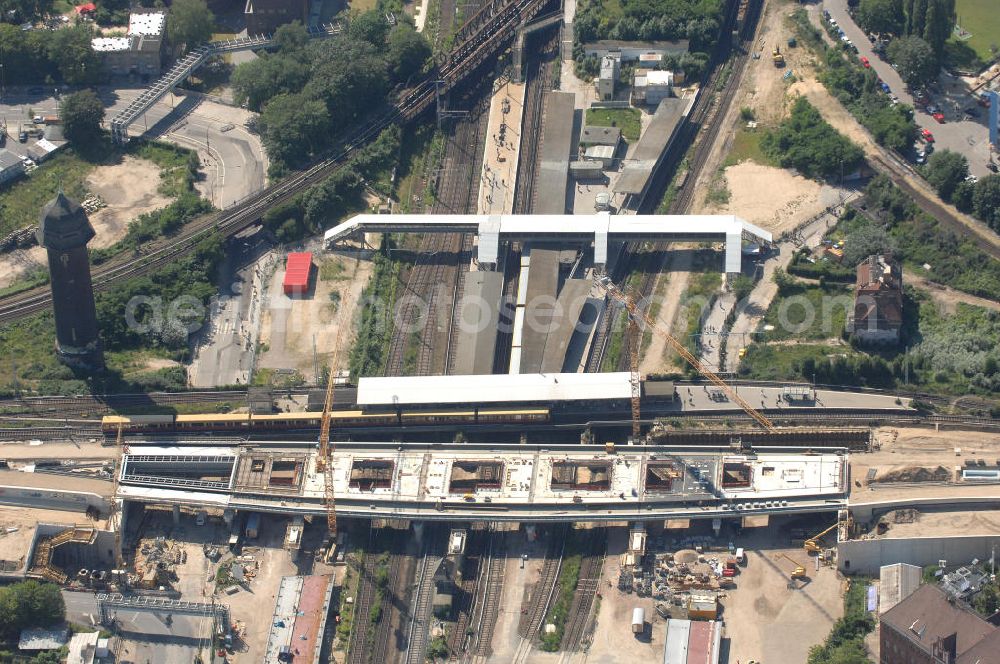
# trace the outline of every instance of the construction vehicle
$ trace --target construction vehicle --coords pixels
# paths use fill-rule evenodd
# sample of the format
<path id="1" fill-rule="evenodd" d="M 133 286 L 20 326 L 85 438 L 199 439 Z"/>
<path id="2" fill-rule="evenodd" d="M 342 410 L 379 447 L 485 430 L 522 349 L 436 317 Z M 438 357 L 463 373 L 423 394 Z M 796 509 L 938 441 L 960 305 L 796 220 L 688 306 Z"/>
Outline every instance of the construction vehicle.
<path id="1" fill-rule="evenodd" d="M 785 67 L 785 60 L 783 55 L 780 50 L 780 46 L 776 44 L 773 49 L 772 54 L 772 60 L 775 67 L 780 68 Z"/>
<path id="2" fill-rule="evenodd" d="M 822 551 L 821 538 L 838 527 L 839 523 L 838 522 L 825 529 L 816 535 L 804 541 L 803 547 L 809 554 L 817 554 Z"/>
<path id="3" fill-rule="evenodd" d="M 754 408 L 716 374 L 700 363 L 698 359 L 677 339 L 663 328 L 637 304 L 638 298 L 632 293 L 616 285 L 607 277 L 599 277 L 594 281 L 610 298 L 622 304 L 629 317 L 629 344 L 632 396 L 631 402 L 633 440 L 639 437 L 641 386 L 641 377 L 638 370 L 638 357 L 641 334 L 638 324 L 641 320 L 655 333 L 664 339 L 670 347 L 703 376 L 728 396 L 729 400 L 737 404 L 759 425 L 767 431 L 774 432 L 775 428 L 770 420 Z"/>
<path id="4" fill-rule="evenodd" d="M 777 560 L 783 558 L 794 564 L 795 567 L 790 574 L 790 578 L 794 580 L 797 579 L 807 579 L 805 567 L 787 555 L 782 553 L 777 556 Z"/>

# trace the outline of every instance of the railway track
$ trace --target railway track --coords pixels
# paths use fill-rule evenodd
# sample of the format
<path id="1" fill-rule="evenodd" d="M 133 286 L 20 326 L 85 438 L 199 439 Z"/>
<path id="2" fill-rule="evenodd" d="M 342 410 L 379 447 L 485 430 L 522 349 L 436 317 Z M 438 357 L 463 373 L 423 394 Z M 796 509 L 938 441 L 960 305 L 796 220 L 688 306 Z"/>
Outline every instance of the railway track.
<path id="1" fill-rule="evenodd" d="M 407 647 L 401 658 L 401 664 L 424 664 L 425 660 L 432 616 L 432 603 L 435 589 L 434 576 L 443 558 L 439 537 L 431 537 L 430 527 L 425 534 L 427 541 L 423 555 L 417 569 L 414 593 L 410 603 L 410 621 L 408 629 Z"/>
<path id="2" fill-rule="evenodd" d="M 418 259 L 407 275 L 403 299 L 396 311 L 384 376 L 445 374 L 452 363 L 452 339 L 456 324 L 455 307 L 464 279 L 463 274 L 471 256 L 472 240 L 461 234 L 444 234 L 428 233 L 421 238 Z M 457 122 L 448 138 L 438 180 L 438 190 L 430 210 L 432 214 L 453 214 L 474 212 L 478 190 L 478 178 L 488 119 L 489 97 L 480 83 L 460 104 L 468 107 L 469 114 Z"/>
<path id="3" fill-rule="evenodd" d="M 393 607 L 392 598 L 397 591 L 399 572 L 404 555 L 396 551 L 392 545 L 399 540 L 385 531 L 370 529 L 369 541 L 359 569 L 359 581 L 353 613 L 354 617 L 347 656 L 347 664 L 386 664 L 390 644 Z M 388 554 L 387 573 L 384 578 L 380 571 L 386 564 L 385 558 Z M 371 621 L 372 613 L 378 607 L 377 620 Z"/>
<path id="4" fill-rule="evenodd" d="M 589 539 L 586 554 L 582 557 L 577 586 L 566 621 L 560 648 L 564 653 L 584 650 L 587 644 L 585 640 L 595 598 L 599 585 L 606 553 L 607 531 L 603 528 L 594 530 Z"/>
<path id="5" fill-rule="evenodd" d="M 552 538 L 543 561 L 538 582 L 534 586 L 527 601 L 527 606 L 522 606 L 522 618 L 517 629 L 522 638 L 512 659 L 513 664 L 522 664 L 526 661 L 537 638 L 554 593 L 562 563 L 567 531 L 567 526 L 563 526 L 552 531 Z"/>
<path id="6" fill-rule="evenodd" d="M 331 149 L 330 156 L 297 173 L 239 201 L 223 211 L 190 222 L 175 236 L 152 243 L 137 254 L 120 254 L 95 267 L 92 276 L 95 291 L 103 291 L 120 282 L 147 274 L 190 253 L 203 241 L 216 236 L 228 238 L 256 223 L 268 210 L 289 200 L 303 189 L 322 181 L 344 166 L 356 150 L 372 141 L 385 129 L 392 125 L 409 123 L 431 108 L 440 94 L 451 90 L 492 57 L 511 39 L 517 26 L 537 15 L 548 0 L 497 0 L 486 5 L 473 17 L 449 54 L 446 62 L 437 68 L 422 82 L 402 93 L 394 104 L 373 111 L 373 120 L 345 132 L 346 137 Z M 43 286 L 0 299 L 0 322 L 8 322 L 47 309 L 51 300 L 50 286 Z"/>
<path id="7" fill-rule="evenodd" d="M 448 661 L 454 663 L 459 663 L 464 655 L 469 637 L 468 632 L 472 617 L 477 591 L 481 576 L 485 547 L 484 536 L 481 531 L 470 532 L 466 544 L 466 549 L 462 579 L 458 587 L 458 591 L 453 600 L 453 610 L 455 614 L 456 620 L 446 639 L 448 649 L 451 654 Z"/>
<path id="8" fill-rule="evenodd" d="M 499 614 L 507 561 L 502 533 L 493 531 L 487 546 L 486 561 L 481 567 L 481 578 L 479 584 L 479 599 L 476 604 L 475 637 L 476 641 L 470 657 L 465 659 L 473 664 L 484 664 L 492 651 L 492 641 L 496 624 Z"/>

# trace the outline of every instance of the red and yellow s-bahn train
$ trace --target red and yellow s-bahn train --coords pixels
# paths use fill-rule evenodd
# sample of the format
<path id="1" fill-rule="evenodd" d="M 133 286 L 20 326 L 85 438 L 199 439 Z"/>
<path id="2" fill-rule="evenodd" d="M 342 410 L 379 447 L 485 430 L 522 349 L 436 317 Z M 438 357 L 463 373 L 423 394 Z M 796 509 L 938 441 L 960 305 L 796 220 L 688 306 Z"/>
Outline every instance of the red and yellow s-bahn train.
<path id="1" fill-rule="evenodd" d="M 116 435 L 120 430 L 126 434 L 202 432 L 256 432 L 319 429 L 321 422 L 321 412 L 299 412 L 295 413 L 263 414 L 240 413 L 181 415 L 168 414 L 156 415 L 109 415 L 102 418 L 102 429 L 106 435 Z M 494 408 L 449 411 L 436 411 L 367 412 L 359 410 L 331 411 L 331 423 L 334 428 L 369 428 L 407 426 L 475 425 L 544 423 L 549 422 L 551 411 L 547 408 L 498 409 Z"/>

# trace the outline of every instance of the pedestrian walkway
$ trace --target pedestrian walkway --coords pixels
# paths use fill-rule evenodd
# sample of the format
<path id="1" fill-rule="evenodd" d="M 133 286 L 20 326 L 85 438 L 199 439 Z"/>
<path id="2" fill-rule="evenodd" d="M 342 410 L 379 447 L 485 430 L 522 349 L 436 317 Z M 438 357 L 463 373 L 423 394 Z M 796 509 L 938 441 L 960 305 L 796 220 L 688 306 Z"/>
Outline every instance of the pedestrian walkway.
<path id="1" fill-rule="evenodd" d="M 498 81 L 492 96 L 477 207 L 478 214 L 513 214 L 515 187 L 518 167 L 523 117 L 525 85 L 508 81 Z"/>

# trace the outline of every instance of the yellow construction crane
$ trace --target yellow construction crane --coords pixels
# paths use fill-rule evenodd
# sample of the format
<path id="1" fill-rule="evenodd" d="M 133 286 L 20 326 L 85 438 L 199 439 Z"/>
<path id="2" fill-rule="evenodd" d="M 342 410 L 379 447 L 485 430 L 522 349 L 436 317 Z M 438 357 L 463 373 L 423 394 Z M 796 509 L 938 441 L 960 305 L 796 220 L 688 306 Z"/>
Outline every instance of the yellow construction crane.
<path id="1" fill-rule="evenodd" d="M 783 553 L 778 555 L 776 559 L 784 558 L 796 566 L 790 574 L 791 579 L 806 579 L 806 571 L 805 567 L 789 556 Z"/>
<path id="2" fill-rule="evenodd" d="M 638 305 L 635 296 L 614 284 L 609 278 L 603 277 L 596 280 L 597 285 L 606 292 L 609 297 L 621 303 L 629 315 L 632 327 L 630 331 L 634 337 L 638 337 L 638 321 L 642 320 L 687 362 L 703 376 L 725 393 L 729 399 L 737 404 L 763 428 L 768 431 L 776 431 L 773 423 L 766 417 L 755 409 L 717 375 L 699 362 L 680 341 L 664 329 Z M 635 340 L 630 346 L 630 364 L 631 368 L 633 436 L 638 437 L 638 425 L 640 417 L 640 396 L 641 386 L 638 368 L 638 357 L 639 343 Z"/>
<path id="3" fill-rule="evenodd" d="M 122 519 L 118 509 L 119 476 L 121 471 L 123 448 L 123 435 L 124 421 L 120 420 L 118 424 L 115 447 L 115 458 L 112 470 L 113 489 L 110 504 L 108 524 L 114 530 L 114 555 L 116 568 L 122 569 L 121 540 Z M 117 523 L 113 523 L 117 514 L 118 516 Z"/>
<path id="4" fill-rule="evenodd" d="M 334 401 L 334 389 L 339 371 L 338 366 L 340 344 L 344 326 L 342 326 L 334 344 L 334 353 L 329 366 L 329 372 L 322 414 L 317 463 L 317 469 L 324 473 L 324 495 L 328 529 L 331 541 L 335 541 L 337 529 L 337 522 L 333 481 L 332 461 L 331 457 L 334 450 L 330 445 L 331 414 Z"/>
<path id="5" fill-rule="evenodd" d="M 804 549 L 809 553 L 820 553 L 822 550 L 820 539 L 824 536 L 838 527 L 839 522 L 837 522 L 822 531 L 816 535 L 804 541 Z"/>

